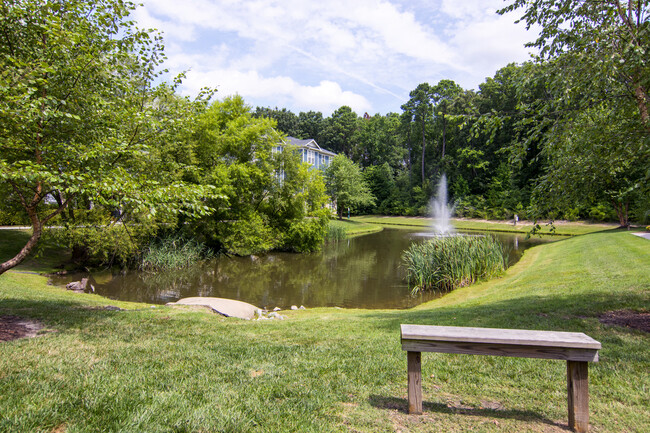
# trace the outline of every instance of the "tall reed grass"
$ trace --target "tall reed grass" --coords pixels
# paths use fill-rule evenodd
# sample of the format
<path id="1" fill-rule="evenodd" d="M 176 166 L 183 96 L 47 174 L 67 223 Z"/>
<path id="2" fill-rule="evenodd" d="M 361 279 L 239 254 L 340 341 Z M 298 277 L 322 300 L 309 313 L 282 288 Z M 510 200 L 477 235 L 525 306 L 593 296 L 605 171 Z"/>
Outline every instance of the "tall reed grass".
<path id="1" fill-rule="evenodd" d="M 402 261 L 407 271 L 408 284 L 412 289 L 412 293 L 428 290 L 450 291 L 477 281 L 491 278 L 503 272 L 507 266 L 508 257 L 504 247 L 497 239 L 491 236 L 452 236 L 448 237 L 437 237 L 425 242 L 412 244 L 402 255 Z"/>
<path id="2" fill-rule="evenodd" d="M 345 239 L 347 236 L 347 232 L 345 227 L 334 221 L 330 221 L 325 237 L 325 241 L 336 241 Z"/>
<path id="3" fill-rule="evenodd" d="M 151 242 L 142 255 L 140 265 L 140 269 L 148 271 L 154 271 L 170 269 L 177 269 L 186 268 L 202 260 L 212 256 L 212 252 L 204 245 L 196 240 L 188 239 L 180 235 L 171 235 Z"/>

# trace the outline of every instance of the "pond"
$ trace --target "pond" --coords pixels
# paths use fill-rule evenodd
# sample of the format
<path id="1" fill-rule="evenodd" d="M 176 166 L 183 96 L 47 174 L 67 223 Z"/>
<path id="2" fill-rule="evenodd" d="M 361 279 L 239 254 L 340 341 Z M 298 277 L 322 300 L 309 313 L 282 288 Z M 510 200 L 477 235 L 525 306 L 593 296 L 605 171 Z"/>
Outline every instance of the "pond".
<path id="1" fill-rule="evenodd" d="M 207 261 L 188 269 L 152 273 L 137 271 L 107 271 L 90 274 L 74 274 L 52 277 L 53 284 L 61 285 L 87 277 L 97 293 L 112 299 L 162 304 L 186 297 L 207 296 L 236 299 L 269 309 L 276 307 L 287 309 L 292 305 L 308 307 L 381 308 L 408 308 L 439 296 L 433 292 L 411 296 L 401 264 L 401 253 L 413 242 L 422 242 L 427 239 L 417 230 L 387 228 L 380 232 L 326 244 L 320 253 L 298 254 L 275 252 L 259 256 L 243 257 L 221 257 Z M 526 248 L 552 240 L 536 238 L 525 240 L 525 235 L 493 233 L 509 249 L 511 264 L 517 261 Z"/>

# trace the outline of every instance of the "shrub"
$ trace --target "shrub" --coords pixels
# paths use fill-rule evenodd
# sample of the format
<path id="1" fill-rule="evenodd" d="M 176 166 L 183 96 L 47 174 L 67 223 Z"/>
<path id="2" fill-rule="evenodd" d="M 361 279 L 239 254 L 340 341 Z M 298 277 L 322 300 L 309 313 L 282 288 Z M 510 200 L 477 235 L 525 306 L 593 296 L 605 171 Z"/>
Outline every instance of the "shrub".
<path id="1" fill-rule="evenodd" d="M 412 244 L 402 255 L 402 261 L 407 270 L 408 283 L 414 293 L 426 290 L 450 291 L 456 288 L 468 285 L 478 280 L 488 279 L 501 273 L 507 267 L 507 254 L 501 243 L 492 236 L 452 236 L 448 237 L 437 237 L 425 242 Z"/>
<path id="2" fill-rule="evenodd" d="M 221 243 L 224 251 L 240 256 L 244 256 L 261 253 L 275 248 L 282 244 L 282 236 L 271 227 L 260 214 L 254 213 L 247 216 L 247 219 L 241 219 L 223 224 Z"/>
<path id="3" fill-rule="evenodd" d="M 304 218 L 300 220 L 292 222 L 285 236 L 285 244 L 287 248 L 296 252 L 311 252 L 319 250 L 324 241 L 325 233 L 325 225 L 328 223 L 326 218 L 323 214 L 320 218 Z"/>

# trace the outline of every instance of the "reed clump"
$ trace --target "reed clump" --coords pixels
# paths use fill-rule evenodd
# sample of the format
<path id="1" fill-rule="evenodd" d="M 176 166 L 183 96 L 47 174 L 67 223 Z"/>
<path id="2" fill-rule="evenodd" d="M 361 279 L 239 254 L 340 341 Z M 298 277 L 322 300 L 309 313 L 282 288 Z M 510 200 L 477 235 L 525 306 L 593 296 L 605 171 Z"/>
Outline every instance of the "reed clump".
<path id="1" fill-rule="evenodd" d="M 429 290 L 448 291 L 499 275 L 507 266 L 507 252 L 502 244 L 492 236 L 450 236 L 448 237 L 436 237 L 422 243 L 415 243 L 402 253 L 402 261 L 407 271 L 408 284 L 412 289 L 412 293 Z"/>
<path id="2" fill-rule="evenodd" d="M 204 259 L 209 258 L 214 254 L 203 244 L 195 240 L 186 238 L 180 235 L 172 235 L 152 241 L 145 249 L 142 255 L 140 266 L 140 270 L 154 271 L 186 268 Z"/>
<path id="3" fill-rule="evenodd" d="M 347 236 L 347 231 L 345 227 L 336 222 L 330 221 L 325 237 L 325 241 L 337 241 L 345 239 Z"/>

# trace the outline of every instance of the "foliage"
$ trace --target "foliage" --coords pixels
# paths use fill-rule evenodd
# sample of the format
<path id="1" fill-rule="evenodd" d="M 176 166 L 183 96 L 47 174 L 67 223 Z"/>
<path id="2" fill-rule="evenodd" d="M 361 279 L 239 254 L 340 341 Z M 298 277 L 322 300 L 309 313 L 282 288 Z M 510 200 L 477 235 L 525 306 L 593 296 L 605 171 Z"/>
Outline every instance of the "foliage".
<path id="1" fill-rule="evenodd" d="M 285 237 L 284 243 L 296 252 L 312 252 L 320 249 L 324 241 L 326 234 L 325 230 L 323 226 L 327 226 L 329 210 L 323 209 L 321 217 L 306 218 L 301 220 L 296 220 L 290 225 Z"/>
<path id="2" fill-rule="evenodd" d="M 210 203 L 216 212 L 193 225 L 193 230 L 205 239 L 208 244 L 216 249 L 239 255 L 246 255 L 276 249 L 300 251 L 310 251 L 318 248 L 322 242 L 328 213 L 323 210 L 327 200 L 324 183 L 320 172 L 310 169 L 306 163 L 302 163 L 295 149 L 282 145 L 282 137 L 274 128 L 275 122 L 265 117 L 255 117 L 241 97 L 236 96 L 215 102 L 199 117 L 191 141 L 196 157 L 196 182 L 216 188 L 223 195 Z"/>
<path id="3" fill-rule="evenodd" d="M 408 249 L 403 252 L 402 260 L 408 274 L 409 285 L 413 284 L 413 293 L 430 290 L 450 291 L 473 283 L 480 280 L 486 280 L 502 273 L 507 264 L 507 253 L 501 243 L 492 236 L 448 236 L 446 237 L 437 237 L 425 242 L 412 244 Z"/>
<path id="4" fill-rule="evenodd" d="M 120 207 L 142 214 L 146 209 L 153 216 L 156 211 L 171 216 L 179 213 L 200 214 L 208 211 L 199 201 L 209 191 L 204 188 L 191 188 L 181 182 L 152 177 L 149 144 L 164 125 L 155 105 L 157 90 L 152 86 L 163 58 L 162 41 L 158 35 L 137 29 L 128 18 L 135 7 L 134 3 L 117 0 L 46 2 L 31 0 L 13 0 L 1 3 L 0 27 L 0 190 L 12 189 L 6 200 L 19 204 L 27 215 L 33 228 L 33 235 L 18 255 L 0 266 L 0 274 L 19 263 L 38 242 L 44 226 L 72 205 L 86 205 L 90 202 L 106 208 L 107 212 Z M 49 199 L 56 201 L 56 206 L 45 206 Z"/>
<path id="5" fill-rule="evenodd" d="M 55 242 L 68 248 L 72 249 L 72 262 L 77 266 L 110 266 L 117 265 L 124 267 L 135 265 L 143 247 L 153 238 L 157 229 L 157 225 L 149 224 L 140 224 L 130 225 L 113 223 L 111 224 L 99 224 L 93 225 L 89 224 L 71 229 L 52 229 L 47 232 L 46 237 L 52 238 Z"/>
<path id="6" fill-rule="evenodd" d="M 629 225 L 629 207 L 637 208 L 643 200 L 641 190 L 648 179 L 650 147 L 650 118 L 648 114 L 650 71 L 647 52 L 650 48 L 649 1 L 627 2 L 612 1 L 596 2 L 579 2 L 572 0 L 537 0 L 532 2 L 515 0 L 499 13 L 523 9 L 522 21 L 541 29 L 539 38 L 529 45 L 540 48 L 540 63 L 546 74 L 532 80 L 543 81 L 547 98 L 542 98 L 525 107 L 526 117 L 519 121 L 519 127 L 533 132 L 529 136 L 541 139 L 544 146 L 544 156 L 551 162 L 536 191 L 536 197 L 543 197 L 541 209 L 535 209 L 536 214 L 572 211 L 567 208 L 565 197 L 580 198 L 583 210 L 605 200 L 615 209 L 621 226 Z M 636 219 L 645 211 L 637 209 Z"/>
<path id="7" fill-rule="evenodd" d="M 344 155 L 340 154 L 334 157 L 325 171 L 325 175 L 327 191 L 336 203 L 339 219 L 342 218 L 344 210 L 349 208 L 353 210 L 360 206 L 372 205 L 375 201 L 375 198 L 370 191 L 359 166 L 354 163 Z"/>

